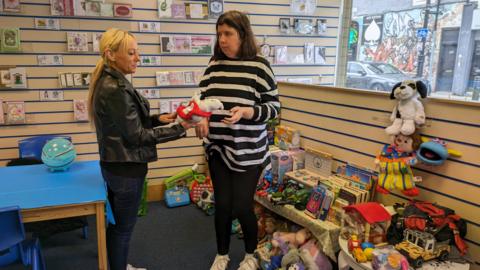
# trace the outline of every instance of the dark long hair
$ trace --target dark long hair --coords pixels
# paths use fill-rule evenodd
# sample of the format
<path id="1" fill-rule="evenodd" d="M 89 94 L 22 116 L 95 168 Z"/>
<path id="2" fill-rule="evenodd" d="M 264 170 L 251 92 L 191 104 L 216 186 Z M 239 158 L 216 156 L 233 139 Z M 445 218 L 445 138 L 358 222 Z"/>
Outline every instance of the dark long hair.
<path id="1" fill-rule="evenodd" d="M 222 51 L 219 45 L 218 31 L 218 27 L 225 24 L 233 28 L 238 32 L 241 42 L 241 43 L 237 57 L 241 60 L 247 60 L 254 59 L 258 53 L 258 49 L 254 35 L 247 15 L 239 11 L 233 10 L 224 13 L 219 17 L 216 24 L 217 38 L 214 49 L 214 54 L 212 58 L 214 60 L 223 59 L 228 58 Z"/>

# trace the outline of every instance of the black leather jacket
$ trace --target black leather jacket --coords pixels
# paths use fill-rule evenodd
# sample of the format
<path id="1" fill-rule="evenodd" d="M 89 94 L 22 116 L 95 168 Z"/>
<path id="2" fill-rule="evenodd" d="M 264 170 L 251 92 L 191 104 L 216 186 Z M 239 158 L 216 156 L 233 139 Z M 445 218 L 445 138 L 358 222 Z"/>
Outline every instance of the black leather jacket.
<path id="1" fill-rule="evenodd" d="M 182 126 L 177 124 L 170 127 L 155 127 L 165 124 L 158 121 L 158 115 L 154 115 L 150 116 L 149 112 L 150 108 L 148 100 L 143 97 L 135 90 L 130 82 L 119 72 L 104 65 L 104 70 L 97 82 L 93 103 L 95 108 L 95 124 L 97 137 L 99 148 L 100 160 L 106 162 L 149 162 L 157 160 L 156 144 L 173 140 L 185 136 L 186 132 Z"/>

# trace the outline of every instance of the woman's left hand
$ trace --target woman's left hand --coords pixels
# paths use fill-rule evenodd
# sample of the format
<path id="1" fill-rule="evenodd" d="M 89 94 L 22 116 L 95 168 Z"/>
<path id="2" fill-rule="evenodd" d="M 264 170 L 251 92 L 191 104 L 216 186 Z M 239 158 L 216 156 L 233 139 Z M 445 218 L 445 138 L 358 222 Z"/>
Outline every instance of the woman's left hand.
<path id="1" fill-rule="evenodd" d="M 175 121 L 176 119 L 177 114 L 175 113 L 171 113 L 167 114 L 163 114 L 159 115 L 158 120 L 163 123 L 171 123 Z"/>
<path id="2" fill-rule="evenodd" d="M 231 116 L 230 117 L 226 117 L 221 121 L 224 123 L 230 125 L 230 124 L 234 124 L 243 118 L 246 119 L 251 119 L 253 116 L 254 111 L 252 107 L 242 107 L 236 106 L 230 110 L 231 114 Z"/>

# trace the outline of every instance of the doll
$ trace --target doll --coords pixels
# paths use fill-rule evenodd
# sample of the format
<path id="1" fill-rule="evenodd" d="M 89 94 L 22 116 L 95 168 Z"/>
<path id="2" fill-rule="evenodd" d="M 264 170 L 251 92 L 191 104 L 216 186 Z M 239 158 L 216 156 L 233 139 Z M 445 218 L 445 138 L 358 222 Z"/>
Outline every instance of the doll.
<path id="1" fill-rule="evenodd" d="M 381 152 L 377 157 L 375 161 L 379 171 L 377 191 L 381 193 L 387 194 L 392 190 L 396 188 L 402 191 L 402 193 L 408 196 L 417 196 L 419 192 L 414 183 L 416 179 L 413 175 L 410 166 L 416 164 L 417 161 L 415 152 L 418 148 L 421 142 L 420 137 L 418 133 L 415 133 L 409 136 L 401 134 L 394 135 L 392 143 L 384 146 Z"/>

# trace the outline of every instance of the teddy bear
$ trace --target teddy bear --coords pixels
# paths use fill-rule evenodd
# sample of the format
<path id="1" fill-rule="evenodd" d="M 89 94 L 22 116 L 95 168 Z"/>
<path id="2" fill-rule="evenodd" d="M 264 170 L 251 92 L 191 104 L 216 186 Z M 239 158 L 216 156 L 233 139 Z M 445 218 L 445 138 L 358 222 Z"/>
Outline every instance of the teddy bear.
<path id="1" fill-rule="evenodd" d="M 390 118 L 393 123 L 385 129 L 387 134 L 392 135 L 396 135 L 401 133 L 405 135 L 410 135 L 415 132 L 415 127 L 423 125 L 425 122 L 425 115 L 424 108 L 418 97 L 425 98 L 427 95 L 427 86 L 422 81 L 406 80 L 393 86 L 390 96 L 390 99 L 397 99 L 397 103 L 394 108 Z"/>
<path id="2" fill-rule="evenodd" d="M 217 110 L 223 110 L 223 105 L 221 101 L 217 99 L 212 99 L 208 98 L 201 100 L 200 98 L 200 94 L 196 93 L 191 99 L 188 104 L 182 104 L 178 107 L 176 111 L 177 113 L 177 117 L 176 122 L 188 121 L 193 123 L 197 123 L 205 117 L 210 117 L 212 111 Z"/>

